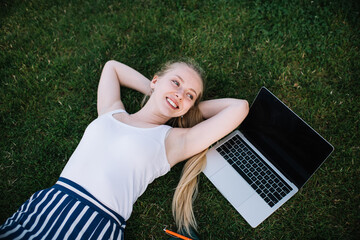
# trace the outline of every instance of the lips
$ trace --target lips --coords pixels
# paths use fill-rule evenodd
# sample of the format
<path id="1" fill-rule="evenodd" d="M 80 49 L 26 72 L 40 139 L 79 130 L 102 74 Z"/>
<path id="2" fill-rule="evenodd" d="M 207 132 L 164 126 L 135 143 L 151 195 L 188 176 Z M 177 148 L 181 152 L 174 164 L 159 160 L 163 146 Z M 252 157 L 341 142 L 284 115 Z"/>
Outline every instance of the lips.
<path id="1" fill-rule="evenodd" d="M 167 97 L 166 96 L 166 100 L 169 105 L 174 109 L 179 109 L 179 107 L 176 102 L 176 101 L 173 100 Z"/>

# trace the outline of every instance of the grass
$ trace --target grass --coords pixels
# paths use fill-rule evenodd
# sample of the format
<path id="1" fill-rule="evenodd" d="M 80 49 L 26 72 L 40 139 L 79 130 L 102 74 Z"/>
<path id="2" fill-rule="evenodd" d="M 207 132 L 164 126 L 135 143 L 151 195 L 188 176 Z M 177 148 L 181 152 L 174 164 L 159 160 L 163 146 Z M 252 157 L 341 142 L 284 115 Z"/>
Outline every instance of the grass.
<path id="1" fill-rule="evenodd" d="M 266 86 L 335 146 L 335 151 L 300 192 L 257 228 L 253 230 L 202 174 L 200 181 L 200 193 L 194 205 L 202 239 L 358 239 L 360 218 L 360 178 L 359 149 L 360 89 L 359 72 L 360 6 L 356 1 L 259 1 L 145 1 L 102 1 L 98 0 L 80 1 L 71 0 L 67 1 L 6 1 L 0 2 L 0 85 L 0 150 L 1 154 L 0 173 L 0 222 L 5 221 L 33 192 L 53 185 L 76 147 L 86 127 L 96 116 L 96 90 L 102 67 L 107 60 L 114 59 L 130 65 L 148 77 L 153 75 L 165 61 L 183 56 L 192 57 L 202 65 L 207 74 L 207 87 L 204 98 L 233 97 L 244 98 L 251 102 L 261 86 Z M 181 164 L 172 169 L 168 174 L 154 181 L 136 203 L 131 218 L 127 221 L 126 239 L 168 239 L 161 230 L 165 227 L 176 230 L 171 214 L 171 199 L 181 171 Z M 122 93 L 129 113 L 138 110 L 142 95 L 125 88 Z"/>

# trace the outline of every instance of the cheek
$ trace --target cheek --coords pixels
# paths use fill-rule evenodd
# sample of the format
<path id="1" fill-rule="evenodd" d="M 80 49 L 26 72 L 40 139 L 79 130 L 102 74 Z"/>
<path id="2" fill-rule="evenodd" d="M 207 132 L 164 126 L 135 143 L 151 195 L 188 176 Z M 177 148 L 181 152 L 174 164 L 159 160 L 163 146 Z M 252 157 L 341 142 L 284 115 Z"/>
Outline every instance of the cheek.
<path id="1" fill-rule="evenodd" d="M 187 111 L 194 106 L 194 102 L 192 102 L 188 101 L 185 105 L 187 106 L 185 106 L 186 110 Z"/>

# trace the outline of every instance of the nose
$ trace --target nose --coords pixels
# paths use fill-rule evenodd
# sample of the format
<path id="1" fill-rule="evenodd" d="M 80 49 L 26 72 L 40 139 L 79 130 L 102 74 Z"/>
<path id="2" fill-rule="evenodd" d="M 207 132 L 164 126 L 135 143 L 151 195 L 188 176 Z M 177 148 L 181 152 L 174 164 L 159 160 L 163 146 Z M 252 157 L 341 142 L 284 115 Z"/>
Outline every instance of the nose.
<path id="1" fill-rule="evenodd" d="M 175 96 L 180 100 L 184 99 L 183 98 L 184 91 L 183 90 L 179 90 L 179 91 L 175 93 Z"/>

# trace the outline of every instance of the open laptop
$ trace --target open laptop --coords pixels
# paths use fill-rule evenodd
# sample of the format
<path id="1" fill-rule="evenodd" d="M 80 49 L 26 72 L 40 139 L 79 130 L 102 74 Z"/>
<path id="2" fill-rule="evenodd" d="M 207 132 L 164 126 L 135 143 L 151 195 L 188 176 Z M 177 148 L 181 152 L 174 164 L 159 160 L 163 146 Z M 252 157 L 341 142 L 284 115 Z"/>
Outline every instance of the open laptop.
<path id="1" fill-rule="evenodd" d="M 333 151 L 333 146 L 329 143 L 266 88 L 262 87 L 250 108 L 248 115 L 239 128 L 213 146 L 207 153 L 207 165 L 203 172 L 223 195 L 253 228 L 255 228 L 295 194 L 307 181 Z"/>

